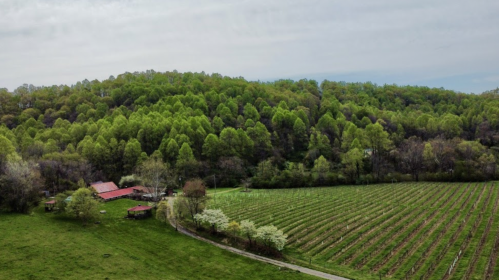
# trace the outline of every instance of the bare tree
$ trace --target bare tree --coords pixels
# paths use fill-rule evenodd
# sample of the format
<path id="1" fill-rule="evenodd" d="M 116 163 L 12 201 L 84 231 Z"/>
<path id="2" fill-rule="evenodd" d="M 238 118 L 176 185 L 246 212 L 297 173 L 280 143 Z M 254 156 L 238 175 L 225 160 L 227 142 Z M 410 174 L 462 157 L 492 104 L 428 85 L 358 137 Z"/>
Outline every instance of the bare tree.
<path id="1" fill-rule="evenodd" d="M 421 139 L 415 136 L 413 136 L 408 139 L 404 141 L 400 147 L 400 155 L 402 164 L 404 169 L 412 175 L 414 180 L 419 181 L 419 175 L 423 167 L 424 162 L 423 153 L 424 149 L 424 145 Z"/>
<path id="2" fill-rule="evenodd" d="M 168 165 L 163 162 L 160 158 L 150 158 L 142 163 L 137 169 L 138 176 L 140 177 L 142 181 L 144 186 L 147 190 L 151 197 L 152 201 L 157 202 L 161 200 L 161 194 L 165 188 L 168 175 L 169 171 Z"/>
<path id="3" fill-rule="evenodd" d="M 192 218 L 195 222 L 194 216 L 199 213 L 203 210 L 208 199 L 206 195 L 206 188 L 204 182 L 200 179 L 195 179 L 187 182 L 183 188 L 183 196 L 178 199 L 178 202 L 184 205 L 188 210 Z"/>

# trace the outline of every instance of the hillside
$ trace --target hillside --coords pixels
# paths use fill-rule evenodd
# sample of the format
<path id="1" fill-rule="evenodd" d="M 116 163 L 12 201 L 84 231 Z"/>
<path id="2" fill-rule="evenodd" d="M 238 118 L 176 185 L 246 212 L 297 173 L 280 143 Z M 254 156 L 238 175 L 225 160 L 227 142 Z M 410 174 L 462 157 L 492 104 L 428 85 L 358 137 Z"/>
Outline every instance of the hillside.
<path id="1" fill-rule="evenodd" d="M 244 258 L 175 232 L 173 228 L 154 219 L 136 221 L 123 219 L 126 209 L 136 205 L 136 201 L 126 200 L 119 200 L 100 205 L 100 209 L 104 209 L 108 212 L 99 218 L 101 224 L 84 227 L 79 223 L 67 217 L 43 212 L 43 207 L 37 208 L 32 215 L 25 215 L 0 213 L 0 225 L 2 236 L 0 243 L 2 250 L 0 257 L 0 279 L 222 279 L 316 279 L 312 277 L 291 271 L 280 271 L 277 267 Z"/>
<path id="2" fill-rule="evenodd" d="M 171 184 L 176 185 L 184 179 L 196 177 L 205 178 L 208 184 L 213 184 L 213 173 L 218 187 L 231 187 L 250 176 L 254 187 L 295 187 L 374 182 L 386 182 L 411 180 L 462 181 L 488 180 L 498 178 L 497 163 L 499 148 L 499 99 L 497 93 L 492 91 L 479 95 L 470 95 L 437 88 L 324 81 L 320 84 L 313 80 L 281 80 L 269 83 L 246 81 L 243 77 L 231 78 L 216 74 L 167 72 L 161 73 L 152 71 L 127 73 L 101 81 L 84 81 L 71 85 L 44 87 L 24 85 L 11 92 L 0 90 L 0 162 L 4 164 L 14 155 L 36 164 L 44 190 L 59 191 L 75 188 L 75 184 L 81 177 L 86 182 L 111 180 L 118 183 L 121 177 L 133 173 L 137 165 L 151 157 L 160 158 L 170 165 Z"/>

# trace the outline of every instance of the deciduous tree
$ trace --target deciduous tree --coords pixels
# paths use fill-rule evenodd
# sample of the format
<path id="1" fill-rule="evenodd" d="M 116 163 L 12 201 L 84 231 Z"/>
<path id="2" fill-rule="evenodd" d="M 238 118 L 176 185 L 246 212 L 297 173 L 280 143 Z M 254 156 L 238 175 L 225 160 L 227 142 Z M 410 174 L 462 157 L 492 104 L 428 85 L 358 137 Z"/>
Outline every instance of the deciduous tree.
<path id="1" fill-rule="evenodd" d="M 280 251 L 283 249 L 287 241 L 287 235 L 283 234 L 282 230 L 280 230 L 276 227 L 272 225 L 268 226 L 263 226 L 258 228 L 255 235 L 255 238 L 261 241 L 266 247 L 271 248 L 273 247 Z"/>
<path id="2" fill-rule="evenodd" d="M 87 224 L 90 221 L 96 219 L 99 214 L 98 209 L 98 202 L 93 198 L 91 189 L 86 188 L 80 188 L 73 193 L 71 200 L 67 205 L 66 210 L 69 214 L 82 221 L 83 224 Z"/>

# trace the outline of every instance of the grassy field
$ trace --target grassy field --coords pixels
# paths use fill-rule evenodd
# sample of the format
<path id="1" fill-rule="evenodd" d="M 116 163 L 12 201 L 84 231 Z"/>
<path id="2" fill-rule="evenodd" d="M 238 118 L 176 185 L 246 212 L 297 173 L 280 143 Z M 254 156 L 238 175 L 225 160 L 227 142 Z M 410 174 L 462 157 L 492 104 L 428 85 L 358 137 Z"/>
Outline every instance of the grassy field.
<path id="1" fill-rule="evenodd" d="M 101 223 L 84 227 L 79 223 L 65 217 L 43 212 L 43 208 L 38 208 L 30 215 L 0 213 L 0 279 L 317 279 L 306 275 L 291 271 L 281 271 L 276 267 L 247 259 L 177 233 L 169 226 L 160 223 L 154 219 L 134 221 L 123 219 L 126 214 L 126 209 L 137 205 L 135 201 L 122 199 L 101 205 L 100 210 L 107 210 L 107 214 L 101 215 L 100 219 Z"/>
<path id="2" fill-rule="evenodd" d="M 303 265 L 310 265 L 317 269 L 357 279 L 379 279 L 379 277 L 401 279 L 499 279 L 499 208 L 499 186 L 495 183 L 398 183 L 368 186 L 347 186 L 324 188 L 280 190 L 254 190 L 250 193 L 232 192 L 218 194 L 216 202 L 211 200 L 209 207 L 222 209 L 230 218 L 238 221 L 249 219 L 260 225 L 273 224 L 289 235 L 287 248 L 284 253 L 288 260 Z"/>

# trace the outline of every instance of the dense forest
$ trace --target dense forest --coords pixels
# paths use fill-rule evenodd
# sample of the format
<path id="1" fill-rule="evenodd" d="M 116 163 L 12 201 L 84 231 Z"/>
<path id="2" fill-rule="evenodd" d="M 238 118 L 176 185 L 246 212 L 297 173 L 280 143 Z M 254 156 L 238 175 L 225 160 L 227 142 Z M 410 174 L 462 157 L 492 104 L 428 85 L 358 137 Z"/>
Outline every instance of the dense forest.
<path id="1" fill-rule="evenodd" d="M 86 182 L 111 180 L 118 183 L 122 177 L 134 173 L 136 167 L 149 158 L 161 159 L 169 165 L 171 184 L 177 185 L 189 178 L 203 178 L 209 186 L 229 187 L 243 183 L 262 188 L 276 188 L 414 180 L 451 181 L 489 180 L 498 177 L 497 164 L 499 149 L 499 89 L 478 95 L 466 94 L 438 88 L 324 81 L 320 84 L 313 80 L 262 82 L 246 81 L 243 77 L 231 78 L 217 74 L 168 72 L 162 73 L 151 71 L 127 73 L 104 80 L 82 81 L 70 86 L 37 87 L 25 84 L 11 92 L 0 88 L 0 145 L 1 185 L 10 185 L 23 170 L 30 181 L 37 182 L 46 190 L 58 192 L 76 188 L 79 178 Z"/>

